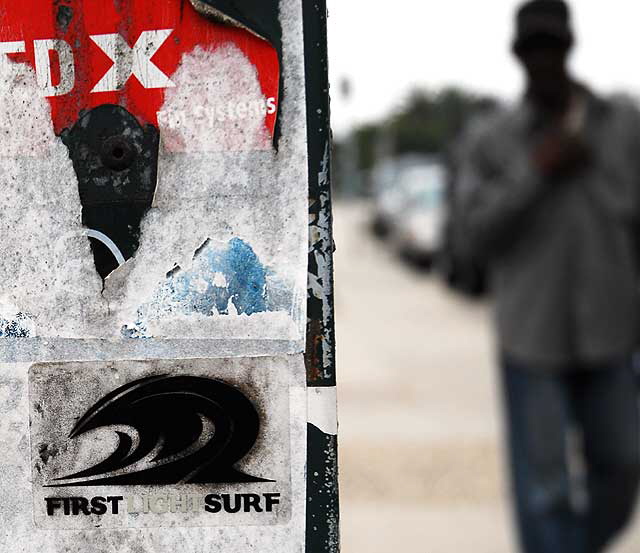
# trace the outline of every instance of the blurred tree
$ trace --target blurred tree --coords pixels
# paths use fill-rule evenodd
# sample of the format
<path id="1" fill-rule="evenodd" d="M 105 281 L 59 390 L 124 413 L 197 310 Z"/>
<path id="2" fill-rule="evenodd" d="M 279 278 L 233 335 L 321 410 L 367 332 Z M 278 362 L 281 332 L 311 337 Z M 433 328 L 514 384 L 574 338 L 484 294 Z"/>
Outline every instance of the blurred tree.
<path id="1" fill-rule="evenodd" d="M 451 87 L 436 93 L 419 89 L 412 91 L 398 109 L 381 121 L 366 124 L 354 129 L 351 136 L 335 143 L 335 152 L 336 186 L 340 186 L 341 167 L 345 162 L 345 156 L 357 156 L 356 166 L 362 177 L 366 191 L 367 175 L 381 155 L 394 156 L 412 153 L 438 155 L 444 154 L 449 146 L 456 138 L 469 120 L 476 114 L 498 106 L 498 101 L 494 98 L 476 95 L 460 89 Z M 357 147 L 345 147 L 349 141 Z"/>

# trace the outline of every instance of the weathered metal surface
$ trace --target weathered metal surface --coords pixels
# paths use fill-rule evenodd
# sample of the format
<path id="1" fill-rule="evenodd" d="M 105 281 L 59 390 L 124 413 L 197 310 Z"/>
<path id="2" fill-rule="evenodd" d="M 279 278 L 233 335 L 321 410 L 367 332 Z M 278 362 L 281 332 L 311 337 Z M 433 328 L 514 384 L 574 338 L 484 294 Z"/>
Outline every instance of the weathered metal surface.
<path id="1" fill-rule="evenodd" d="M 313 425 L 309 423 L 307 436 L 309 453 L 307 468 L 307 496 L 306 549 L 307 553 L 337 553 L 340 549 L 340 527 L 339 504 L 337 483 L 338 479 L 338 441 L 337 436 L 324 433 Z"/>
<path id="2" fill-rule="evenodd" d="M 106 104 L 121 104 L 144 123 L 157 124 L 157 113 L 164 102 L 166 90 L 173 87 L 172 75 L 180 65 L 182 56 L 198 47 L 209 50 L 227 43 L 235 44 L 247 57 L 256 69 L 265 96 L 277 99 L 280 78 L 279 55 L 282 42 L 278 8 L 273 1 L 265 2 L 261 11 L 270 12 L 269 36 L 271 43 L 243 29 L 221 24 L 197 12 L 187 0 L 174 0 L 151 6 L 147 0 L 97 0 L 90 2 L 79 0 L 22 0 L 4 3 L 0 31 L 1 52 L 10 54 L 11 59 L 29 64 L 36 72 L 40 85 L 45 91 L 52 110 L 52 118 L 56 134 L 74 125 L 82 111 Z M 242 12 L 246 13 L 245 22 L 251 24 L 256 8 L 238 10 L 238 3 L 221 0 L 211 0 L 200 3 L 218 7 L 219 11 L 233 14 L 232 19 L 242 18 Z M 276 117 L 272 112 L 266 119 L 268 128 L 273 129 Z"/>
<path id="3" fill-rule="evenodd" d="M 310 226 L 308 304 L 307 357 L 308 381 L 310 386 L 335 386 L 335 338 L 333 296 L 333 253 L 334 249 L 332 229 L 331 188 L 331 140 L 328 71 L 326 36 L 326 4 L 320 1 L 305 3 L 305 49 L 307 76 L 306 86 L 308 107 L 307 118 L 309 153 L 309 200 Z"/>
<path id="4" fill-rule="evenodd" d="M 5 142 L 0 161 L 2 255 L 0 265 L 0 396 L 9 398 L 0 408 L 0 493 L 0 549 L 13 552 L 61 553 L 65 551 L 243 552 L 273 550 L 283 553 L 299 553 L 305 548 L 306 492 L 307 396 L 303 358 L 306 324 L 308 165 L 303 9 L 301 0 L 271 1 L 282 36 L 282 48 L 233 12 L 238 2 L 206 1 L 242 23 L 235 28 L 204 18 L 188 1 L 108 0 L 33 0 L 9 4 L 0 14 L 0 126 Z M 190 465 L 219 438 L 236 452 L 229 458 L 218 443 L 215 472 Z M 207 420 L 197 420 L 192 411 L 169 412 L 194 392 Z M 277 493 L 282 488 L 280 511 L 266 509 L 267 494 Z M 238 441 L 231 430 L 254 420 L 244 439 Z M 137 212 L 124 216 L 113 206 L 138 203 Z M 183 513 L 184 497 L 190 492 L 197 497 Z M 171 429 L 176 420 L 191 439 Z M 220 514 L 217 529 L 205 514 Z M 336 512 L 324 517 L 335 531 Z M 127 513 L 114 512 L 117 503 L 127 504 Z M 248 401 L 255 409 L 262 432 L 256 426 Z M 225 493 L 243 495 L 231 505 Z M 181 469 L 167 477 L 165 465 Z M 282 131 L 275 150 L 276 122 Z M 320 425 L 332 433 L 330 417 Z M 140 401 L 154 406 L 142 412 Z M 134 497 L 131 510 L 125 496 Z"/>
<path id="5" fill-rule="evenodd" d="M 130 340 L 134 338 L 263 340 L 265 345 L 288 339 L 300 350 L 304 348 L 305 314 L 306 132 L 303 124 L 305 104 L 302 38 L 291 22 L 300 23 L 300 6 L 284 2 L 280 13 L 271 3 L 270 36 L 278 48 L 242 28 L 228 27 L 201 15 L 185 0 L 172 0 L 159 9 L 145 0 L 53 3 L 43 0 L 11 3 L 2 14 L 0 41 L 3 103 L 0 116 L 7 124 L 8 142 L 17 150 L 4 152 L 4 183 L 16 183 L 0 207 L 21 217 L 21 226 L 4 217 L 0 227 L 7 243 L 0 269 L 4 289 L 0 297 L 0 317 L 9 325 L 20 320 L 20 333 L 50 339 L 61 348 L 60 339 Z M 272 142 L 278 112 L 284 133 L 277 153 Z M 71 151 L 73 166 L 61 149 L 59 133 Z M 280 29 L 284 30 L 286 52 L 280 53 Z M 281 83 L 288 100 L 280 105 Z M 287 67 L 281 72 L 280 54 Z"/>
<path id="6" fill-rule="evenodd" d="M 331 195 L 331 144 L 326 21 L 327 13 L 325 0 L 304 2 L 304 15 L 309 161 L 309 191 L 310 227 L 307 346 L 305 357 L 309 390 L 309 420 L 308 429 L 306 553 L 336 553 L 340 550 L 339 518 L 336 398 L 335 391 L 336 381 L 333 272 L 333 245 Z"/>

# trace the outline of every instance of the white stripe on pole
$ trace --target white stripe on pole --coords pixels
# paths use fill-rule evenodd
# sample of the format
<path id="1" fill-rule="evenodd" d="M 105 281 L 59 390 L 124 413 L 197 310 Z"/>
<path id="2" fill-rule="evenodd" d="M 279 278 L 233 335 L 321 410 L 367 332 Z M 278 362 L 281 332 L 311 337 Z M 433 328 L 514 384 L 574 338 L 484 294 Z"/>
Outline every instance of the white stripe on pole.
<path id="1" fill-rule="evenodd" d="M 326 434 L 335 436 L 338 432 L 337 405 L 337 391 L 336 387 L 310 387 L 308 390 L 308 422 L 316 427 Z"/>

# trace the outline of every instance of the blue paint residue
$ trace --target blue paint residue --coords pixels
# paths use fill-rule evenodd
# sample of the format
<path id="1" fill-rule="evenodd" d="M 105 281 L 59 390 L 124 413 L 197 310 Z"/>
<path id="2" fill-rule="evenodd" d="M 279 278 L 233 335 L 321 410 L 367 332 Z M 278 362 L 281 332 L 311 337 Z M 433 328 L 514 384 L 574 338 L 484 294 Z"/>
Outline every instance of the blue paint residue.
<path id="1" fill-rule="evenodd" d="M 272 303 L 268 299 L 268 279 L 270 272 L 261 262 L 251 246 L 240 238 L 234 238 L 228 244 L 226 249 L 216 249 L 208 240 L 195 253 L 191 267 L 185 270 L 177 267 L 167 274 L 167 279 L 159 286 L 152 301 L 139 308 L 137 320 L 133 328 L 123 328 L 123 334 L 128 337 L 147 337 L 146 321 L 162 319 L 168 316 L 196 314 L 205 316 L 228 315 L 232 313 L 251 315 L 269 310 Z"/>
<path id="2" fill-rule="evenodd" d="M 238 238 L 230 240 L 227 250 L 217 251 L 209 245 L 204 245 L 195 256 L 192 267 L 187 271 L 177 271 L 168 277 L 162 295 L 170 300 L 170 303 L 179 303 L 186 312 L 206 315 L 219 314 L 228 315 L 229 302 L 232 301 L 238 314 L 252 314 L 266 311 L 266 279 L 267 271 L 249 244 Z M 215 281 L 223 277 L 226 285 L 220 285 Z"/>

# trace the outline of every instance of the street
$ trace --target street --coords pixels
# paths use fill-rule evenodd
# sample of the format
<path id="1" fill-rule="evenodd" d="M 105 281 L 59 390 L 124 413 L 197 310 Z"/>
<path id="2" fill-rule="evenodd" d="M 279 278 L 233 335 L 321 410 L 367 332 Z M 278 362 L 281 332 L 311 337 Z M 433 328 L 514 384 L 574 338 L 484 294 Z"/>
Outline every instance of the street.
<path id="1" fill-rule="evenodd" d="M 385 246 L 367 233 L 368 207 L 361 203 L 340 203 L 335 207 L 337 359 L 339 394 L 342 540 L 344 553 L 509 553 L 514 552 L 501 440 L 501 420 L 498 383 L 494 366 L 489 308 L 485 302 L 470 302 L 451 293 L 439 280 L 404 267 Z M 631 553 L 640 547 L 640 525 L 636 523 L 634 535 L 629 535 L 614 553 Z"/>

